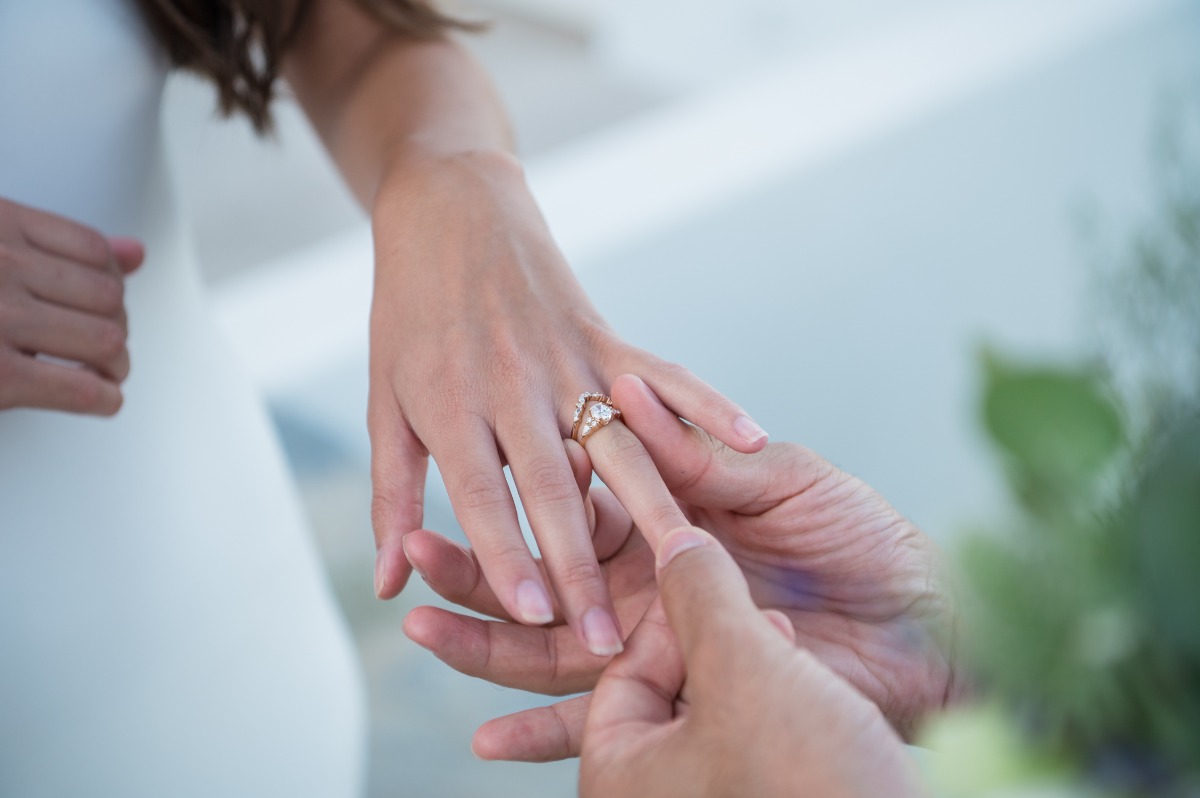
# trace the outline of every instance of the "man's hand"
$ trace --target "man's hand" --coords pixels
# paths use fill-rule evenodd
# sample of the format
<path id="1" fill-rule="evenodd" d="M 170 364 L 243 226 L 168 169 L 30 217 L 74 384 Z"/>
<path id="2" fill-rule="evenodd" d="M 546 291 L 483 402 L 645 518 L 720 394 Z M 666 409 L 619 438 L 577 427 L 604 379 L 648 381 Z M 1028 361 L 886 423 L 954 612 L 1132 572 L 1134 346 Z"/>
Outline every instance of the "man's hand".
<path id="1" fill-rule="evenodd" d="M 659 550 L 661 602 L 656 602 L 630 639 L 628 649 L 604 670 L 592 698 L 582 739 L 580 795 L 610 798 L 650 795 L 663 797 L 756 796 L 763 798 L 808 795 L 830 798 L 902 798 L 924 794 L 900 740 L 875 706 L 796 643 L 790 621 L 774 611 L 759 611 L 737 566 L 717 542 L 701 530 L 686 527 L 668 534 Z"/>
<path id="2" fill-rule="evenodd" d="M 0 199 L 0 410 L 25 407 L 107 416 L 115 414 L 123 402 L 120 386 L 129 373 L 130 364 L 126 341 L 128 328 L 124 305 L 124 278 L 142 263 L 144 253 L 141 244 L 129 239 L 108 238 L 76 222 Z M 38 355 L 48 356 L 60 362 L 50 362 Z"/>
<path id="3" fill-rule="evenodd" d="M 869 487 L 802 447 L 778 443 L 753 456 L 736 453 L 668 411 L 641 380 L 625 375 L 612 389 L 630 430 L 603 429 L 588 444 L 591 462 L 622 502 L 602 488 L 591 492 L 597 549 L 623 628 L 632 628 L 653 598 L 652 554 L 632 523 L 657 524 L 664 502 L 653 503 L 643 494 L 655 492 L 655 481 L 638 476 L 633 446 L 617 445 L 622 434 L 636 433 L 689 520 L 712 531 L 742 568 L 758 606 L 783 611 L 796 629 L 797 643 L 877 704 L 900 733 L 907 737 L 922 714 L 943 706 L 955 690 L 950 643 L 953 613 L 937 574 L 937 554 L 932 543 Z M 592 686 L 606 659 L 582 653 L 560 626 L 526 630 L 501 621 L 484 621 L 425 606 L 414 610 L 404 624 L 408 635 L 460 671 L 506 685 L 555 695 L 584 691 Z M 577 755 L 584 705 L 570 702 L 494 720 L 478 730 L 475 751 L 488 758 L 538 760 Z M 504 618 L 470 552 L 424 530 L 404 540 L 414 566 L 441 595 L 472 610 Z"/>

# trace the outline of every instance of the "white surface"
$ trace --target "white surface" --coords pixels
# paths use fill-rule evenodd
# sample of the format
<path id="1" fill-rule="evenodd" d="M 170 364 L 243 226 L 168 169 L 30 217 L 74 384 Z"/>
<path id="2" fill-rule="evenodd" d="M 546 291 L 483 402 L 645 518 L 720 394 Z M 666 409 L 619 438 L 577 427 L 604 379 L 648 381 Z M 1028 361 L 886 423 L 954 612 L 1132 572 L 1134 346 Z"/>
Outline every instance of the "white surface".
<path id="1" fill-rule="evenodd" d="M 118 0 L 8 0 L 0 4 L 0 93 L 6 117 L 0 128 L 0 196 L 59 212 L 107 231 L 144 237 L 150 259 L 127 287 L 133 369 L 120 415 L 111 421 L 24 410 L 0 413 L 0 794 L 8 796 L 352 796 L 362 787 L 365 727 L 360 674 L 262 402 L 214 330 L 191 253 L 167 184 L 158 131 L 158 111 L 166 68 L 125 2 Z"/>
<path id="2" fill-rule="evenodd" d="M 531 168 L 531 180 L 556 238 L 575 263 L 600 261 L 646 236 L 707 211 L 790 173 L 794 174 L 887 136 L 963 98 L 982 96 L 996 87 L 1173 4 L 1162 0 L 1020 0 L 1016 2 L 964 3 L 948 10 L 940 8 L 850 42 L 843 47 L 776 66 L 623 126 L 619 130 L 569 145 L 543 157 Z"/>

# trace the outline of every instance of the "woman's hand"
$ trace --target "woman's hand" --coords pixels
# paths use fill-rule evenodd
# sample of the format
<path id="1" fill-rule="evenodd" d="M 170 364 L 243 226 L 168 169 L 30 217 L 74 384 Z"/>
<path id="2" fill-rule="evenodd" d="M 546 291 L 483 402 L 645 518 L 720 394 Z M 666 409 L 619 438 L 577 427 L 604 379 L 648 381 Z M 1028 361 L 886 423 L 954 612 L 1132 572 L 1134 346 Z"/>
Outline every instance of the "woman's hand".
<path id="1" fill-rule="evenodd" d="M 421 526 L 427 458 L 432 453 L 444 478 L 454 507 L 502 607 L 521 622 L 539 624 L 552 619 L 552 603 L 546 583 L 522 538 L 502 467 L 509 465 L 568 623 L 588 649 L 611 656 L 623 642 L 588 533 L 584 507 L 562 447 L 577 395 L 603 387 L 624 371 L 641 372 L 673 409 L 740 451 L 761 450 L 767 437 L 737 406 L 682 369 L 628 346 L 609 330 L 589 303 L 546 229 L 512 151 L 511 133 L 501 102 L 480 65 L 448 36 L 408 36 L 351 0 L 313 0 L 301 20 L 283 65 L 288 80 L 356 196 L 371 213 L 377 263 L 372 311 L 368 424 L 371 438 L 377 594 L 386 599 L 399 593 L 411 573 L 400 540 Z"/>
<path id="2" fill-rule="evenodd" d="M 549 583 L 567 622 L 591 653 L 610 656 L 621 649 L 622 636 L 590 535 L 583 501 L 563 447 L 577 395 L 611 384 L 619 373 L 640 372 L 672 409 L 743 452 L 761 449 L 767 437 L 739 407 L 681 368 L 625 344 L 602 322 L 553 243 L 513 157 L 495 151 L 444 158 L 392 174 L 377 196 L 373 215 L 378 265 L 371 324 L 371 383 L 369 419 L 373 453 L 374 519 L 379 555 L 376 584 L 380 597 L 392 597 L 402 588 L 410 570 L 400 540 L 421 525 L 427 453 L 437 461 L 455 510 L 497 600 L 511 618 L 540 625 L 553 619 L 553 602 L 538 567 L 523 540 L 502 467 L 509 466 L 544 559 Z"/>
<path id="3" fill-rule="evenodd" d="M 123 402 L 120 386 L 129 373 L 130 364 L 126 341 L 128 329 L 124 305 L 124 280 L 144 259 L 142 244 L 129 239 L 110 238 L 67 219 L 0 199 L 0 410 L 23 407 L 108 416 L 115 414 Z"/>
<path id="4" fill-rule="evenodd" d="M 667 535 L 659 551 L 661 596 L 632 635 L 628 650 L 605 669 L 592 697 L 582 738 L 580 795 L 622 798 L 629 796 L 758 796 L 762 798 L 808 795 L 829 798 L 906 798 L 925 794 L 898 737 L 876 707 L 796 642 L 790 620 L 774 611 L 761 612 L 753 602 L 739 568 L 717 542 L 701 530 L 685 527 Z"/>
<path id="5" fill-rule="evenodd" d="M 629 429 L 613 424 L 591 436 L 586 456 L 620 501 L 604 489 L 592 490 L 597 548 L 625 629 L 635 625 L 654 596 L 653 555 L 632 524 L 636 521 L 654 542 L 670 527 L 672 496 L 657 496 L 663 485 L 646 476 L 658 469 L 690 520 L 712 530 L 741 566 L 758 606 L 782 611 L 793 623 L 799 644 L 878 705 L 900 734 L 908 736 L 921 716 L 944 705 L 959 689 L 952 660 L 951 640 L 954 612 L 938 576 L 935 546 L 872 489 L 801 446 L 778 443 L 753 456 L 734 453 L 697 428 L 682 423 L 635 377 L 623 376 L 612 389 Z M 407 634 L 458 670 L 502 684 L 554 695 L 591 689 L 605 661 L 580 650 L 561 626 L 535 630 L 424 607 L 415 609 L 404 622 Z M 486 758 L 539 760 L 577 755 L 585 698 L 489 721 L 476 734 L 474 749 Z M 504 618 L 470 553 L 424 530 L 404 540 L 414 565 L 439 594 L 472 610 Z"/>

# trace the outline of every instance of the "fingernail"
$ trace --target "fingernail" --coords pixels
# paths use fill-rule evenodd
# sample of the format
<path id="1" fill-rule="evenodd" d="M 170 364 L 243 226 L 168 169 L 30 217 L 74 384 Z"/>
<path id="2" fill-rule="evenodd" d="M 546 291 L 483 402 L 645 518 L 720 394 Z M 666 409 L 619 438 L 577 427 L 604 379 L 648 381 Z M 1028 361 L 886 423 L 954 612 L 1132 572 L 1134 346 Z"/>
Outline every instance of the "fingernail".
<path id="1" fill-rule="evenodd" d="M 608 612 L 598 607 L 587 610 L 582 619 L 583 634 L 589 650 L 596 656 L 613 656 L 623 651 L 623 643 L 615 624 Z"/>
<path id="2" fill-rule="evenodd" d="M 734 430 L 742 439 L 748 443 L 755 443 L 760 440 L 767 437 L 767 433 L 755 422 L 747 415 L 742 415 L 735 419 L 733 426 Z"/>
<path id="3" fill-rule="evenodd" d="M 383 550 L 380 550 L 377 554 L 375 566 L 374 587 L 377 598 L 382 599 L 382 595 L 385 578 L 385 559 Z"/>
<path id="4" fill-rule="evenodd" d="M 681 553 L 707 544 L 707 538 L 693 528 L 683 527 L 667 534 L 663 539 L 659 547 L 657 569 L 660 570 L 664 568 L 676 557 Z"/>
<path id="5" fill-rule="evenodd" d="M 516 603 L 519 614 L 525 622 L 539 625 L 547 623 L 553 620 L 553 611 L 549 597 L 544 588 L 536 582 L 531 580 L 525 580 L 518 584 L 516 592 Z"/>

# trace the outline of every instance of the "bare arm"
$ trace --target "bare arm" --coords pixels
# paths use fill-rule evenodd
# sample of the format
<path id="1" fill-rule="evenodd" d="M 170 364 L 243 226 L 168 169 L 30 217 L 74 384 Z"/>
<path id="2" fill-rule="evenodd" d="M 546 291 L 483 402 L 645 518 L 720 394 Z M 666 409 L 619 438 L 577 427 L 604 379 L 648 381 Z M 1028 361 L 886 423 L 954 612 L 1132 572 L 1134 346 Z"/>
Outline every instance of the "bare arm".
<path id="1" fill-rule="evenodd" d="M 673 409 L 744 452 L 761 449 L 766 437 L 738 407 L 689 373 L 620 341 L 594 309 L 554 243 L 524 180 L 501 105 L 484 72 L 460 46 L 447 39 L 425 41 L 390 34 L 349 0 L 316 0 L 284 67 L 286 75 L 353 190 L 372 216 L 377 263 L 371 321 L 371 382 L 367 423 L 372 439 L 373 515 L 377 547 L 376 590 L 385 599 L 397 594 L 411 572 L 402 539 L 421 526 L 427 456 L 437 460 L 456 513 L 502 606 L 511 617 L 535 625 L 563 617 L 592 654 L 607 656 L 620 650 L 623 638 L 591 540 L 584 505 L 564 444 L 579 393 L 606 389 L 621 372 L 641 372 Z M 523 538 L 502 468 L 509 465 L 544 559 L 553 597 Z"/>
<path id="2" fill-rule="evenodd" d="M 506 113 L 485 71 L 461 45 L 450 39 L 416 40 L 389 31 L 350 0 L 316 0 L 285 62 L 284 73 L 313 124 L 359 201 L 370 209 L 381 184 L 394 170 L 469 153 L 512 153 L 513 141 Z"/>

